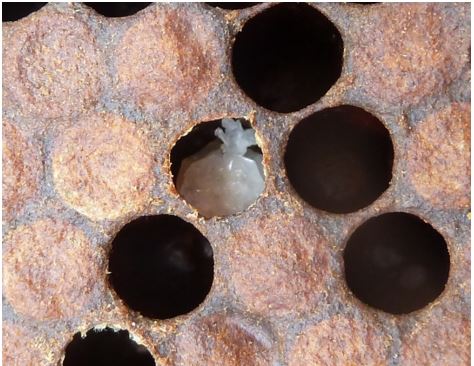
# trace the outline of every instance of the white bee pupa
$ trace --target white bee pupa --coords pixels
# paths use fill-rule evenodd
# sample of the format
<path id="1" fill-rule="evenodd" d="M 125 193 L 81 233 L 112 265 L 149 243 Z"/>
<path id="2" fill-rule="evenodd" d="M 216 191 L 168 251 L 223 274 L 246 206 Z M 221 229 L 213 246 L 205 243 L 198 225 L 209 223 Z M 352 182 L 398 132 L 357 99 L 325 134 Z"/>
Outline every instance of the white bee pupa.
<path id="1" fill-rule="evenodd" d="M 255 132 L 251 129 L 244 130 L 240 122 L 229 119 L 222 119 L 223 129 L 217 128 L 214 133 L 220 140 L 216 139 L 210 143 L 199 152 L 183 160 L 177 179 L 177 188 L 182 197 L 205 217 L 222 216 L 230 215 L 243 211 L 253 203 L 264 190 L 264 178 L 261 154 L 247 148 L 256 145 Z"/>

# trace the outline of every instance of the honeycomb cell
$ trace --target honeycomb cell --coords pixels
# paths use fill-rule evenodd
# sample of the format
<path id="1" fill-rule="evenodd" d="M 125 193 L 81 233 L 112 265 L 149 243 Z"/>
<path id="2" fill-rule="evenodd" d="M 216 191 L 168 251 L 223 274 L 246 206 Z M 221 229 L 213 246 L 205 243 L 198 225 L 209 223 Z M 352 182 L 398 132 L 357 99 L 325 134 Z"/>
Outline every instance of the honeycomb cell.
<path id="1" fill-rule="evenodd" d="M 356 229 L 349 239 L 344 252 L 345 275 L 347 284 L 356 297 L 365 303 L 371 306 L 393 314 L 405 314 L 422 308 L 435 300 L 443 291 L 447 283 L 450 267 L 450 257 L 446 242 L 439 232 L 430 225 L 414 215 L 401 212 L 384 213 L 368 220 Z"/>
<path id="2" fill-rule="evenodd" d="M 48 16 L 31 18 L 29 22 L 18 24 L 14 32 L 6 32 L 3 41 L 4 107 L 13 108 L 24 114 L 53 118 L 64 117 L 83 112 L 89 109 L 96 103 L 101 91 L 100 74 L 106 69 L 94 37 L 86 24 L 73 16 L 64 14 L 59 11 L 51 10 Z"/>
<path id="3" fill-rule="evenodd" d="M 344 365 L 356 366 L 357 365 L 383 365 L 387 364 L 389 339 L 380 328 L 373 326 L 367 322 L 354 317 L 349 317 L 337 315 L 329 319 L 324 320 L 303 330 L 303 332 L 297 336 L 289 355 L 289 366 L 299 366 L 316 365 L 321 366 Z"/>
<path id="4" fill-rule="evenodd" d="M 64 360 L 61 366 L 102 366 L 106 365 L 121 366 L 155 366 L 156 364 L 153 357 L 145 346 L 136 343 L 131 337 L 129 332 L 125 330 L 115 330 L 110 328 L 106 328 L 102 330 L 90 329 L 84 338 L 81 333 L 76 333 L 71 341 L 66 347 Z"/>
<path id="5" fill-rule="evenodd" d="M 471 357 L 470 354 L 471 347 L 470 342 L 470 322 L 469 317 L 461 313 L 447 310 L 434 309 L 412 332 L 402 339 L 402 345 L 400 353 L 401 357 L 400 364 L 408 366 L 428 365 L 433 366 L 448 366 L 469 365 Z M 429 353 L 425 350 L 429 344 Z"/>
<path id="6" fill-rule="evenodd" d="M 470 143 L 471 139 L 470 128 L 470 104 L 464 104 L 454 103 L 439 112 L 430 115 L 418 125 L 410 141 L 408 165 L 409 178 L 419 194 L 425 199 L 435 206 L 446 208 L 467 208 L 470 204 L 470 156 L 471 152 Z"/>
<path id="7" fill-rule="evenodd" d="M 180 168 L 176 181 L 176 187 L 181 196 L 204 217 L 227 216 L 244 211 L 256 201 L 265 188 L 265 180 L 262 161 L 263 157 L 256 140 L 255 131 L 243 128 L 241 122 L 230 119 L 222 119 L 222 127 L 214 127 L 214 130 L 207 128 L 216 125 L 212 122 L 202 123 L 197 126 L 187 135 L 177 141 L 171 152 L 171 163 Z M 211 132 L 210 141 L 198 151 L 184 159 L 179 159 L 187 152 L 194 150 L 195 146 L 205 142 L 208 132 Z"/>
<path id="8" fill-rule="evenodd" d="M 282 3 L 263 11 L 247 21 L 241 32 L 237 34 L 232 51 L 232 66 L 235 79 L 244 92 L 258 104 L 270 110 L 285 113 L 297 111 L 317 101 L 328 91 L 341 75 L 343 56 L 343 43 L 340 33 L 334 24 L 321 13 L 308 4 Z"/>
<path id="9" fill-rule="evenodd" d="M 425 96 L 436 91 L 440 91 L 459 76 L 469 61 L 470 31 L 469 22 L 470 7 L 459 4 L 405 4 L 397 7 L 397 16 L 394 16 L 394 7 L 386 6 L 379 7 L 377 12 L 367 15 L 364 26 L 354 28 L 359 39 L 358 47 L 354 47 L 352 51 L 358 77 L 366 94 L 388 106 L 416 104 Z M 442 9 L 442 7 L 451 7 L 451 9 Z"/>
<path id="10" fill-rule="evenodd" d="M 314 228 L 313 224 L 300 217 L 289 217 L 273 213 L 270 217 L 256 217 L 252 222 L 247 222 L 238 232 L 234 232 L 229 238 L 230 246 L 229 270 L 232 284 L 239 299 L 252 311 L 264 315 L 286 316 L 309 312 L 325 296 L 326 279 L 330 272 L 328 264 L 328 255 L 325 250 L 325 241 L 320 233 Z"/>
<path id="11" fill-rule="evenodd" d="M 197 11 L 191 6 L 175 8 L 168 5 L 161 4 L 144 15 L 125 33 L 116 53 L 116 65 L 118 85 L 124 98 L 133 101 L 141 108 L 165 116 L 176 109 L 188 110 L 198 101 L 206 96 L 211 88 L 218 82 L 223 56 L 215 29 L 212 25 L 213 21 L 207 13 Z"/>
<path id="12" fill-rule="evenodd" d="M 176 216 L 168 215 L 141 216 L 125 225 L 117 234 L 112 243 L 112 248 L 109 259 L 109 278 L 112 286 L 127 306 L 147 317 L 162 319 L 172 318 L 190 312 L 201 304 L 209 293 L 213 282 L 214 268 L 213 252 L 209 241 L 191 224 Z"/>
<path id="13" fill-rule="evenodd" d="M 242 320 L 222 314 L 215 314 L 187 325 L 179 331 L 176 341 L 176 366 L 191 366 L 210 365 L 233 366 L 247 365 L 264 366 L 271 366 L 271 360 L 268 345 L 262 342 L 258 337 L 254 336 L 250 330 L 244 326 Z"/>
<path id="14" fill-rule="evenodd" d="M 347 105 L 343 105 L 316 112 L 299 122 L 294 128 L 289 136 L 284 157 L 286 171 L 289 181 L 297 193 L 313 207 L 334 213 L 350 213 L 366 207 L 377 199 L 389 186 L 391 180 L 394 151 L 389 131 L 378 118 L 358 107 Z"/>
<path id="15" fill-rule="evenodd" d="M 2 183 L 3 195 L 3 209 L 4 219 L 8 220 L 13 218 L 21 213 L 27 201 L 37 194 L 42 169 L 40 148 L 28 142 L 20 131 L 6 120 L 2 121 L 3 127 L 3 154 L 2 158 L 3 166 L 3 179 Z"/>
<path id="16" fill-rule="evenodd" d="M 8 366 L 23 366 L 28 365 L 43 366 L 47 366 L 51 364 L 45 352 L 40 349 L 41 343 L 35 343 L 35 334 L 29 329 L 19 325 L 11 323 L 7 321 L 3 321 L 2 326 L 2 341 L 3 345 L 2 354 L 3 365 Z"/>
<path id="17" fill-rule="evenodd" d="M 52 159 L 53 175 L 56 189 L 60 195 L 69 205 L 82 214 L 94 220 L 115 219 L 139 210 L 150 200 L 150 196 L 154 181 L 154 175 L 153 171 L 154 159 L 149 140 L 143 131 L 136 127 L 133 123 L 115 115 L 105 114 L 86 116 L 79 123 L 68 130 L 56 141 Z"/>
<path id="18" fill-rule="evenodd" d="M 31 224 L 18 227 L 7 235 L 3 262 L 4 268 L 3 276 L 5 296 L 18 313 L 40 320 L 61 319 L 67 319 L 81 313 L 88 305 L 97 280 L 100 276 L 99 269 L 99 253 L 94 251 L 84 233 L 75 227 L 67 223 L 50 219 L 42 219 Z"/>

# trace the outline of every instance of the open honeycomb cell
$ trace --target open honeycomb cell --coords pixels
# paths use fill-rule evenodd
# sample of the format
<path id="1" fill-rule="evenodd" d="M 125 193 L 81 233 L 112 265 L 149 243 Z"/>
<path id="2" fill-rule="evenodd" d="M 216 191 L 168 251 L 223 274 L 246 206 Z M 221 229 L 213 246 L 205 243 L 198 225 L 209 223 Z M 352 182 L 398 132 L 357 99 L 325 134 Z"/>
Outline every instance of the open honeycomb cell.
<path id="1" fill-rule="evenodd" d="M 8 365 L 151 365 L 260 365 L 391 365 L 468 365 L 470 361 L 470 3 L 371 4 L 343 3 L 214 3 L 89 4 L 57 3 L 18 6 L 4 3 L 3 42 L 3 364 Z M 264 171 L 265 188 L 255 202 L 239 213 L 206 219 L 178 193 L 175 183 L 182 160 L 208 144 L 222 119 L 240 120 L 254 132 Z M 204 135 L 195 132 L 212 125 Z"/>

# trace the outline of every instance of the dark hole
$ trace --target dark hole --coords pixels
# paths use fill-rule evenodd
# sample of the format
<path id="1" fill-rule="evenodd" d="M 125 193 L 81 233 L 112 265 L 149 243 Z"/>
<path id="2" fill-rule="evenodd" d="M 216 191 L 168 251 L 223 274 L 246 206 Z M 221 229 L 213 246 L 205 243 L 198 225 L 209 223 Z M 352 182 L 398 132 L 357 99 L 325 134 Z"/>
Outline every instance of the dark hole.
<path id="1" fill-rule="evenodd" d="M 122 300 L 132 309 L 148 317 L 162 319 L 166 319 L 190 312 L 203 302 L 211 287 L 213 280 L 213 252 L 210 244 L 206 238 L 192 225 L 175 216 L 167 215 L 143 216 L 125 225 L 119 232 L 113 241 L 109 262 L 110 280 L 113 287 Z"/>
<path id="2" fill-rule="evenodd" d="M 2 22 L 9 21 L 15 21 L 21 19 L 38 10 L 48 3 L 44 2 L 39 2 L 35 3 L 25 2 L 2 2 Z"/>
<path id="3" fill-rule="evenodd" d="M 446 243 L 442 236 L 430 225 L 413 215 L 405 213 L 388 213 L 368 220 L 353 233 L 348 242 L 344 252 L 345 274 L 348 286 L 357 298 L 371 306 L 393 314 L 405 314 L 422 308 L 437 298 L 443 290 L 448 278 L 450 263 L 449 254 Z"/>
<path id="4" fill-rule="evenodd" d="M 140 345 L 130 339 L 129 332 L 125 330 L 121 330 L 117 332 L 109 328 L 100 331 L 92 330 L 88 331 L 85 338 L 82 338 L 80 333 L 75 334 L 72 341 L 67 345 L 65 353 L 64 366 L 128 366 L 132 365 L 137 366 L 154 366 L 155 362 L 149 351 L 142 345 Z"/>
<path id="5" fill-rule="evenodd" d="M 299 122 L 290 134 L 284 158 L 285 165 L 288 178 L 297 193 L 307 202 L 316 208 L 335 213 L 349 213 L 365 207 L 374 201 L 388 188 L 392 176 L 393 148 L 389 132 L 377 118 L 360 108 L 344 105 L 317 112 Z"/>
<path id="6" fill-rule="evenodd" d="M 200 151 L 211 142 L 217 139 L 214 133 L 215 129 L 222 126 L 221 125 L 222 120 L 214 120 L 216 121 L 204 122 L 197 125 L 187 134 L 181 137 L 176 143 L 172 149 L 170 154 L 171 168 L 174 183 L 176 183 L 181 164 L 184 159 Z M 252 128 L 249 122 L 243 119 L 238 119 L 244 128 L 245 129 Z M 260 148 L 256 146 L 249 147 L 257 152 L 262 153 Z"/>
<path id="7" fill-rule="evenodd" d="M 213 7 L 218 7 L 222 9 L 232 10 L 249 8 L 258 4 L 260 3 L 256 2 L 207 2 L 206 4 Z"/>
<path id="8" fill-rule="evenodd" d="M 149 2 L 86 2 L 85 4 L 93 9 L 100 14 L 107 17 L 123 17 L 132 15 L 145 8 L 151 3 Z"/>
<path id="9" fill-rule="evenodd" d="M 340 76 L 342 68 L 343 48 L 343 41 L 336 27 L 322 14 L 308 4 L 285 3 L 273 7 L 256 16 L 247 22 L 242 30 L 237 36 L 233 47 L 232 60 L 233 73 L 237 82 L 246 94 L 262 107 L 278 112 L 294 112 L 315 102 L 327 92 Z"/>

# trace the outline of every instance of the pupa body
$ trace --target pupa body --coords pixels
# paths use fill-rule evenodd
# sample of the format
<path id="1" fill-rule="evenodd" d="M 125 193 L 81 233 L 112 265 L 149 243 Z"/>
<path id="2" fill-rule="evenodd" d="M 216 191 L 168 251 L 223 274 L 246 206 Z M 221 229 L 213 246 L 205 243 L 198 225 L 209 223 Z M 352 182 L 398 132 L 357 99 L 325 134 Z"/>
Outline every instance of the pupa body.
<path id="1" fill-rule="evenodd" d="M 222 142 L 216 139 L 200 151 L 184 160 L 178 175 L 177 184 L 178 190 L 185 200 L 199 211 L 201 215 L 208 217 L 229 215 L 243 211 L 253 203 L 264 190 L 264 179 L 261 154 L 247 148 L 256 144 L 254 131 L 250 129 L 244 130 L 240 122 L 223 118 L 222 123 L 224 130 L 220 128 L 216 129 L 215 134 Z"/>

